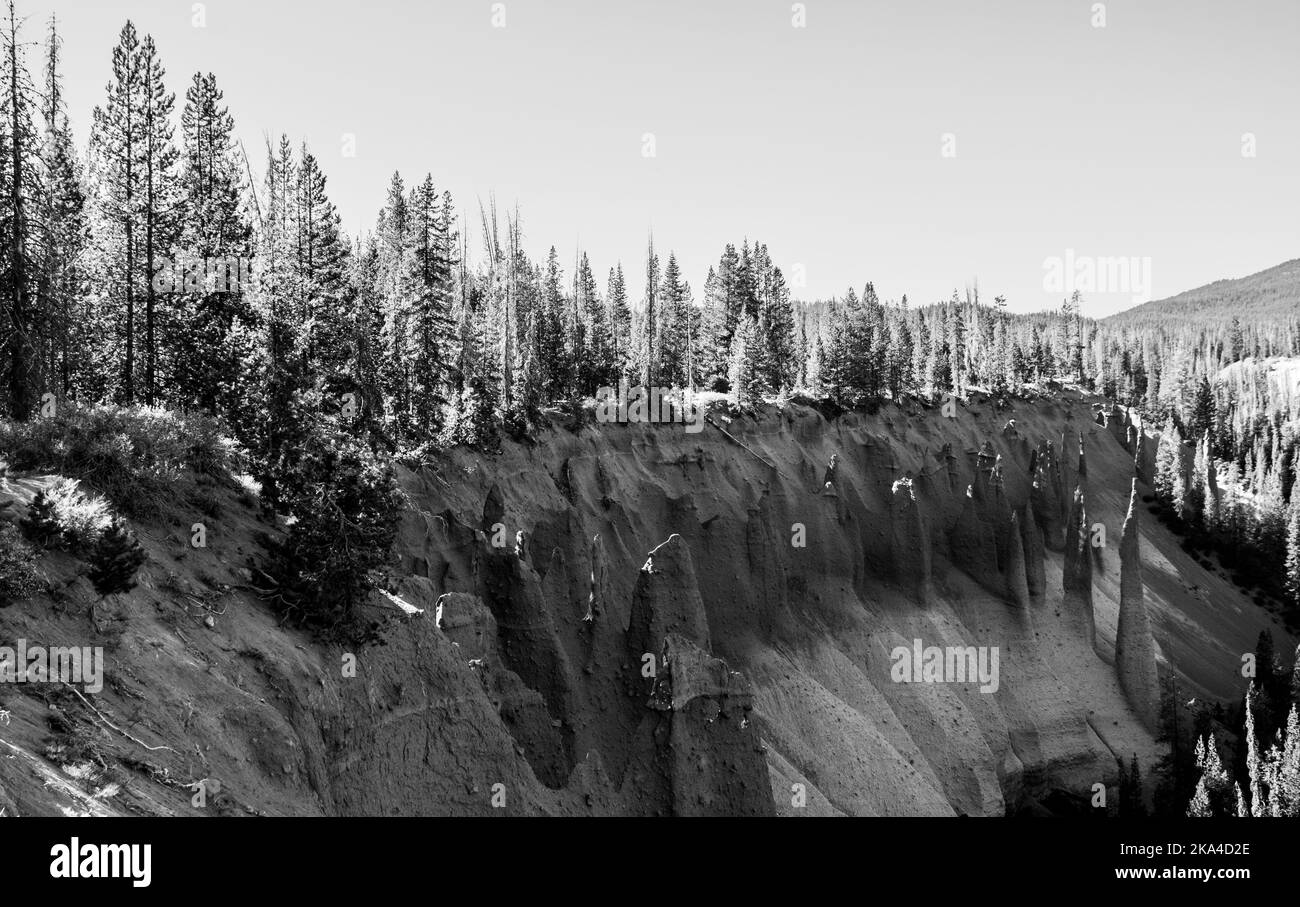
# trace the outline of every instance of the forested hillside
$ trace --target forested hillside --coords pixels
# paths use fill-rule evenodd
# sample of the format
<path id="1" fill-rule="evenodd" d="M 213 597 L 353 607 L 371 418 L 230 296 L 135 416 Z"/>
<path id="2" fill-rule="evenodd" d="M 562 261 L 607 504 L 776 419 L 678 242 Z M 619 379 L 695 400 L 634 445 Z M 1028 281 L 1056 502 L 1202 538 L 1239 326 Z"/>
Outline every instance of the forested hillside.
<path id="1" fill-rule="evenodd" d="M 1300 316 L 1300 259 L 1295 259 L 1246 277 L 1222 280 L 1160 300 L 1154 300 L 1113 315 L 1107 321 L 1114 324 L 1153 325 L 1166 322 L 1171 318 L 1193 318 L 1214 323 L 1228 322 L 1233 318 L 1294 320 Z"/>

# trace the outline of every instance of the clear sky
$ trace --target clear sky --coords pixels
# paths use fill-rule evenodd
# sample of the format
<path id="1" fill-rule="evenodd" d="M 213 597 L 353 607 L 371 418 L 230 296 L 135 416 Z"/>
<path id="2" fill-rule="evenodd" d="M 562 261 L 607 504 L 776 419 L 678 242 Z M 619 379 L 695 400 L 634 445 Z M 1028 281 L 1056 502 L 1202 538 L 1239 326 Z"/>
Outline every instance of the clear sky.
<path id="1" fill-rule="evenodd" d="M 192 0 L 19 0 L 30 40 L 43 39 L 45 18 L 57 12 L 65 40 L 66 92 L 77 135 L 83 142 L 110 73 L 110 52 L 127 17 L 155 38 L 179 104 L 194 70 L 214 71 L 260 175 L 264 133 L 306 140 L 321 160 L 348 233 L 371 227 L 394 169 L 411 181 L 429 172 L 477 222 L 477 198 L 520 205 L 529 252 L 540 258 L 553 243 L 567 263 L 581 244 L 601 278 L 618 258 L 639 295 L 645 238 L 652 229 L 660 249 L 674 249 L 697 294 L 727 240 L 762 239 L 787 275 L 805 274 L 801 298 L 823 298 L 871 279 L 882 297 L 932 303 L 977 279 L 984 299 L 1003 293 L 1015 311 L 1058 305 L 1062 294 L 1044 289 L 1044 259 L 1067 255 L 1149 258 L 1153 299 L 1300 257 L 1300 7 L 1298 0 L 1111 0 L 1101 28 L 1093 0 L 894 0 L 806 0 L 804 28 L 787 0 L 290 0 L 206 0 L 198 28 Z M 1102 316 L 1133 304 L 1130 292 L 1086 293 L 1085 313 Z M 355 157 L 343 155 L 343 135 L 355 135 Z M 1254 135 L 1255 157 L 1242 156 L 1245 133 Z M 644 156 L 646 132 L 654 134 L 654 157 Z"/>

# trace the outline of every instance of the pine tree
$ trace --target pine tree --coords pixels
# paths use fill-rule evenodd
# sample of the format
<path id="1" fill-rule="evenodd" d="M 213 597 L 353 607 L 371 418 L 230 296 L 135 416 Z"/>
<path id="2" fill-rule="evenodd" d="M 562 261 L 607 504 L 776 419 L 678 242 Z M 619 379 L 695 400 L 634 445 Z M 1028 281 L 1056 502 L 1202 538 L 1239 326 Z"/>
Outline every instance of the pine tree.
<path id="1" fill-rule="evenodd" d="M 1283 817 L 1300 817 L 1300 716 L 1295 705 L 1291 706 L 1286 723 L 1282 748 L 1275 756 L 1275 771 L 1273 779 L 1273 815 Z"/>
<path id="2" fill-rule="evenodd" d="M 751 251 L 747 238 L 742 243 L 740 254 L 735 263 L 734 272 L 734 291 L 736 298 L 736 316 L 738 329 L 742 317 L 758 319 L 758 281 L 755 274 L 754 256 Z"/>
<path id="3" fill-rule="evenodd" d="M 1239 319 L 1234 316 L 1231 321 L 1229 332 L 1228 355 L 1228 362 L 1238 362 L 1243 358 L 1245 345 L 1243 332 Z"/>
<path id="4" fill-rule="evenodd" d="M 820 398 L 827 393 L 823 377 L 825 369 L 826 351 L 821 333 L 818 332 L 814 348 L 814 358 L 809 368 L 812 389 L 815 397 Z"/>
<path id="5" fill-rule="evenodd" d="M 1238 810 L 1238 803 L 1232 782 L 1221 760 L 1212 734 L 1205 738 L 1198 739 L 1195 754 L 1195 763 L 1200 775 L 1193 798 L 1187 812 L 1188 817 L 1216 817 L 1233 815 Z"/>
<path id="6" fill-rule="evenodd" d="M 705 322 L 701 330 L 704 366 L 709 370 L 703 376 L 707 387 L 711 380 L 713 390 L 725 390 L 730 366 L 731 345 L 741 316 L 744 312 L 744 301 L 741 297 L 740 277 L 740 257 L 734 245 L 728 243 L 720 257 L 711 294 L 706 283 Z"/>
<path id="7" fill-rule="evenodd" d="M 396 171 L 390 180 L 386 203 L 378 219 L 375 232 L 378 246 L 378 280 L 384 315 L 380 379 L 385 398 L 385 408 L 391 430 L 395 437 L 405 440 L 411 436 L 411 351 L 409 347 L 412 288 L 410 282 L 413 275 L 408 201 L 402 177 Z M 298 323 L 306 324 L 307 314 L 304 292 Z"/>
<path id="8" fill-rule="evenodd" d="M 497 399 L 493 391 L 493 385 L 481 375 L 473 375 L 466 381 L 456 408 L 455 420 L 451 428 L 451 442 L 482 450 L 493 450 L 498 447 L 496 411 Z"/>
<path id="9" fill-rule="evenodd" d="M 1208 788 L 1205 777 L 1203 775 L 1198 781 L 1192 798 L 1187 808 L 1186 815 L 1192 818 L 1210 818 L 1214 816 L 1213 808 L 1210 802 Z"/>
<path id="10" fill-rule="evenodd" d="M 477 310 L 476 324 L 472 329 L 482 350 L 482 361 L 479 366 L 480 375 L 490 376 L 496 387 L 495 395 L 504 413 L 512 410 L 516 345 L 527 319 L 528 307 L 521 304 L 517 285 L 521 253 L 519 242 L 521 230 L 517 213 L 507 216 L 507 245 L 503 248 L 499 234 L 495 198 L 485 207 L 480 200 L 479 209 L 485 258 L 475 279 L 475 285 L 466 302 Z"/>
<path id="11" fill-rule="evenodd" d="M 990 366 L 989 387 L 994 394 L 1000 396 L 1008 392 L 1014 379 L 1011 360 L 1010 342 L 1007 333 L 1006 298 L 998 295 L 995 299 L 996 314 L 993 329 L 993 339 Z"/>
<path id="12" fill-rule="evenodd" d="M 731 328 L 728 322 L 727 302 L 722 283 L 715 269 L 710 267 L 705 283 L 700 335 L 700 374 L 705 387 L 711 390 L 719 390 L 724 387 L 729 364 L 728 358 Z"/>
<path id="13" fill-rule="evenodd" d="M 1246 722 L 1245 731 L 1247 750 L 1247 771 L 1249 780 L 1250 812 L 1253 817 L 1263 817 L 1269 815 L 1270 809 L 1265 784 L 1263 763 L 1260 755 L 1254 716 L 1256 692 L 1253 684 L 1247 691 L 1245 703 Z"/>
<path id="14" fill-rule="evenodd" d="M 11 0 L 3 29 L 4 63 L 3 86 L 0 90 L 0 113 L 4 120 L 0 138 L 3 143 L 3 199 L 0 209 L 5 244 L 3 270 L 6 346 L 4 369 L 7 375 L 9 413 L 18 420 L 30 418 L 43 385 L 41 351 L 36 341 L 48 321 L 40 279 L 39 221 L 42 191 L 42 163 L 34 118 L 40 103 L 23 62 L 18 18 Z"/>
<path id="15" fill-rule="evenodd" d="M 457 323 L 457 303 L 465 292 L 462 257 L 462 237 L 458 227 L 452 195 L 449 190 L 444 190 L 439 211 L 437 230 L 437 276 L 439 283 L 439 290 L 444 298 L 449 320 L 453 326 Z M 460 334 L 456 332 L 453 342 L 453 348 L 448 354 L 450 381 L 456 391 L 463 385 L 464 376 L 454 364 L 460 360 Z"/>
<path id="16" fill-rule="evenodd" d="M 577 365 L 580 381 L 580 390 L 583 396 L 593 396 L 602 386 L 611 386 L 617 382 L 619 372 L 615 364 L 615 342 L 605 302 L 599 297 L 593 272 L 587 254 L 583 253 L 580 260 L 576 280 L 576 291 L 580 304 L 586 341 L 586 355 Z"/>
<path id="17" fill-rule="evenodd" d="M 541 298 L 535 321 L 528 324 L 528 330 L 536 329 L 538 366 L 544 376 L 543 396 L 546 401 L 566 400 L 572 395 L 574 364 L 566 339 L 565 320 L 568 302 L 563 290 L 564 280 L 556 249 L 551 246 L 541 286 Z"/>
<path id="18" fill-rule="evenodd" d="M 1191 414 L 1188 423 L 1188 432 L 1191 437 L 1198 439 L 1211 433 L 1214 429 L 1216 405 L 1213 392 L 1207 377 L 1202 376 L 1194 395 Z"/>
<path id="19" fill-rule="evenodd" d="M 929 359 L 926 365 L 927 386 L 932 397 L 948 393 L 954 389 L 958 376 L 954 375 L 952 368 L 952 330 L 949 322 L 957 316 L 946 306 L 941 306 L 934 317 Z"/>
<path id="20" fill-rule="evenodd" d="M 37 492 L 25 516 L 20 520 L 19 527 L 27 538 L 42 549 L 59 548 L 62 536 L 62 527 L 59 521 L 54 501 L 42 489 Z"/>
<path id="21" fill-rule="evenodd" d="M 160 362 L 162 351 L 164 314 L 161 309 L 155 276 L 163 259 L 171 254 L 177 231 L 177 189 L 175 169 L 179 154 L 174 142 L 172 118 L 175 96 L 167 92 L 163 81 L 165 73 L 151 35 L 146 35 L 140 46 L 140 62 L 142 101 L 140 110 L 143 142 L 141 214 L 145 276 L 144 349 L 144 402 L 150 406 L 160 402 Z"/>
<path id="22" fill-rule="evenodd" d="M 379 379 L 383 345 L 384 312 L 378 289 L 378 249 L 372 237 L 368 247 L 358 240 L 347 267 L 347 284 L 350 288 L 350 310 L 347 314 L 348 323 L 344 347 L 355 351 L 340 387 L 343 394 L 352 393 L 356 416 L 351 426 L 354 431 L 365 433 L 370 439 L 373 450 L 387 436 L 382 427 L 383 395 Z M 462 351 L 462 363 L 467 355 Z"/>
<path id="23" fill-rule="evenodd" d="M 905 395 L 914 393 L 916 389 L 912 369 L 914 353 L 914 343 L 905 308 L 900 308 L 888 322 L 888 391 L 890 398 L 899 403 Z M 906 307 L 906 297 L 903 296 L 902 306 Z"/>
<path id="24" fill-rule="evenodd" d="M 1059 351 L 1060 355 L 1058 373 L 1076 383 L 1084 383 L 1082 320 L 1082 296 L 1077 290 L 1062 304 L 1059 339 Z"/>
<path id="25" fill-rule="evenodd" d="M 618 377 L 629 375 L 633 358 L 631 346 L 631 314 L 627 299 L 625 281 L 621 263 L 610 270 L 607 288 L 608 316 L 610 327 L 612 361 Z"/>
<path id="26" fill-rule="evenodd" d="M 568 382 L 568 398 L 582 397 L 586 370 L 588 369 L 589 343 L 588 327 L 584 312 L 585 307 L 582 296 L 580 255 L 575 254 L 572 282 L 572 291 L 563 301 L 562 323 L 566 361 L 569 365 Z"/>
<path id="27" fill-rule="evenodd" d="M 295 518 L 284 540 L 275 545 L 269 572 L 277 580 L 287 616 L 306 625 L 351 636 L 356 628 L 356 608 L 363 604 L 379 580 L 379 571 L 388 560 L 400 511 L 399 492 L 391 463 L 377 459 L 352 436 L 320 426 L 305 437 L 298 482 L 283 502 Z"/>
<path id="28" fill-rule="evenodd" d="M 101 314 L 88 305 L 84 258 L 88 244 L 82 162 L 74 145 L 63 98 L 61 67 L 62 40 L 52 15 L 47 40 L 42 105 L 44 140 L 40 153 L 44 177 L 38 216 L 42 226 L 40 283 L 45 320 L 42 359 L 46 385 L 60 400 L 74 395 L 101 400 L 105 389 L 102 370 L 92 352 L 96 346 L 96 338 L 104 334 Z"/>
<path id="29" fill-rule="evenodd" d="M 135 577 L 139 567 L 147 560 L 147 554 L 121 520 L 115 517 L 104 530 L 93 550 L 90 563 L 89 577 L 96 591 L 103 597 L 111 594 L 127 592 L 136 587 Z"/>
<path id="30" fill-rule="evenodd" d="M 1285 572 L 1285 586 L 1294 607 L 1300 608 L 1300 494 L 1293 489 L 1287 533 Z"/>
<path id="31" fill-rule="evenodd" d="M 511 403 L 508 413 L 516 430 L 522 432 L 539 421 L 542 407 L 547 399 L 548 386 L 547 351 L 543 335 L 548 317 L 547 312 L 539 307 L 533 307 L 529 310 L 524 340 L 521 344 L 522 358 L 518 369 L 514 371 L 515 384 L 512 390 Z"/>
<path id="32" fill-rule="evenodd" d="M 872 284 L 868 283 L 864 289 L 862 299 L 859 346 L 862 361 L 858 381 L 861 401 L 873 409 L 882 399 L 887 388 L 888 338 L 885 327 L 884 311 Z"/>
<path id="33" fill-rule="evenodd" d="M 762 304 L 762 318 L 765 329 L 763 340 L 766 346 L 765 383 L 774 390 L 792 390 L 798 382 L 799 356 L 795 333 L 794 312 L 789 290 L 780 269 L 773 267 L 765 279 L 765 297 Z"/>
<path id="34" fill-rule="evenodd" d="M 691 305 L 688 296 L 688 287 L 683 279 L 674 253 L 670 250 L 667 262 L 663 270 L 659 291 L 656 295 L 657 323 L 654 333 L 657 346 L 657 363 L 655 369 L 658 380 L 671 387 L 685 387 L 693 383 L 688 366 L 691 356 Z"/>
<path id="35" fill-rule="evenodd" d="M 154 277 L 173 241 L 177 207 L 173 170 L 179 154 L 174 146 L 171 119 L 174 96 L 166 93 L 163 82 L 164 72 L 151 37 L 140 40 L 132 23 L 126 22 L 113 55 L 113 75 L 105 107 L 95 109 L 92 142 L 92 174 L 95 180 L 98 220 L 94 233 L 99 243 L 97 282 L 110 308 L 117 313 L 117 331 L 120 340 L 116 397 L 127 403 L 140 398 L 151 404 L 157 401 L 161 312 Z M 140 377 L 138 358 L 143 358 L 143 381 Z"/>
<path id="36" fill-rule="evenodd" d="M 275 148 L 268 141 L 263 213 L 256 239 L 258 261 L 251 304 L 257 319 L 257 355 L 248 384 L 250 393 L 245 403 L 251 414 L 241 432 L 256 459 L 264 506 L 276 507 L 280 494 L 280 477 L 305 431 L 296 418 L 295 397 L 305 385 L 301 276 L 296 262 L 299 237 L 298 170 L 288 137 L 283 135 Z"/>
<path id="37" fill-rule="evenodd" d="M 957 292 L 954 288 L 950 306 L 951 308 L 947 324 L 948 330 L 948 361 L 951 391 L 958 396 L 963 395 L 967 378 L 965 365 L 966 361 L 966 332 Z"/>
<path id="38" fill-rule="evenodd" d="M 198 405 L 214 412 L 231 412 L 239 403 L 236 396 L 248 353 L 236 339 L 252 325 L 251 314 L 243 298 L 251 248 L 251 226 L 244 216 L 241 197 L 243 181 L 235 154 L 234 123 L 213 74 L 194 74 L 182 114 L 182 171 L 180 184 L 183 201 L 179 242 L 186 265 L 206 278 L 196 286 L 173 287 L 174 311 L 169 354 L 175 400 L 182 405 Z"/>
<path id="39" fill-rule="evenodd" d="M 406 345 L 412 357 L 410 367 L 411 425 L 417 444 L 426 445 L 442 428 L 447 400 L 444 391 L 448 383 L 449 356 L 454 330 L 451 313 L 452 278 L 447 250 L 451 239 L 445 235 L 450 219 L 439 210 L 440 198 L 434 188 L 431 175 L 427 175 L 424 181 L 413 193 L 409 204 L 408 245 L 410 251 L 408 284 L 411 294 L 407 321 L 409 336 Z M 450 204 L 450 196 L 444 196 L 440 204 Z"/>
<path id="40" fill-rule="evenodd" d="M 728 377 L 731 397 L 737 406 L 748 407 L 758 402 L 756 389 L 761 379 L 751 351 L 761 342 L 758 333 L 758 326 L 755 319 L 744 316 L 733 338 Z"/>
<path id="41" fill-rule="evenodd" d="M 916 325 L 911 368 L 913 389 L 919 394 L 929 393 L 929 373 L 928 368 L 931 358 L 931 337 L 924 313 L 918 313 Z"/>
<path id="42" fill-rule="evenodd" d="M 659 258 L 655 252 L 653 236 L 648 242 L 646 261 L 646 291 L 642 337 L 637 345 L 641 363 L 641 383 L 646 387 L 653 387 L 658 383 L 659 341 L 656 335 L 659 319 L 657 300 L 660 284 L 660 271 Z"/>
<path id="43" fill-rule="evenodd" d="M 830 313 L 830 335 L 821 376 L 828 396 L 841 405 L 851 407 L 866 403 L 867 383 L 867 365 L 873 338 L 868 329 L 862 305 L 851 287 Z"/>
<path id="44" fill-rule="evenodd" d="M 799 319 L 799 335 L 797 347 L 797 358 L 798 362 L 796 384 L 798 388 L 809 388 L 809 365 L 812 354 L 808 332 L 808 314 L 805 308 Z"/>
<path id="45" fill-rule="evenodd" d="M 1154 486 L 1157 495 L 1163 504 L 1174 513 L 1181 517 L 1184 513 L 1186 484 L 1182 466 L 1182 437 L 1175 423 L 1170 418 L 1161 432 L 1156 457 Z"/>

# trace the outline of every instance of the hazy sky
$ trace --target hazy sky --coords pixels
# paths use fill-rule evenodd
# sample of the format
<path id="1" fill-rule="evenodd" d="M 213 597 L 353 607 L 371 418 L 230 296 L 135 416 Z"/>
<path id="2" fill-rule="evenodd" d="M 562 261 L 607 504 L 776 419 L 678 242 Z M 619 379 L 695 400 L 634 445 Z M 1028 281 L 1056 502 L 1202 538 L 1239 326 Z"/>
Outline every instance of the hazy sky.
<path id="1" fill-rule="evenodd" d="M 577 244 L 588 251 L 600 280 L 618 258 L 639 295 L 646 235 L 675 251 L 697 294 L 726 242 L 758 237 L 790 278 L 806 275 L 799 297 L 822 298 L 873 280 L 881 297 L 930 303 L 977 279 L 984 299 L 1002 293 L 1018 311 L 1059 304 L 1062 294 L 1044 289 L 1044 260 L 1055 255 L 1149 258 L 1153 298 L 1300 257 L 1300 1 L 1112 0 L 1100 29 L 1092 0 L 898 0 L 888 3 L 859 0 L 505 0 L 504 5 L 478 0 L 207 0 L 200 28 L 189 0 L 20 2 L 29 40 L 43 39 L 45 18 L 57 11 L 65 40 L 67 97 L 79 141 L 109 77 L 111 49 L 126 18 L 155 37 L 179 105 L 194 70 L 214 71 L 260 176 L 264 133 L 306 140 L 321 160 L 348 233 L 371 227 L 394 169 L 411 181 L 429 172 L 476 223 L 478 198 L 520 203 L 528 250 L 538 258 L 554 243 L 567 264 Z M 1133 292 L 1085 292 L 1087 314 L 1103 315 L 1131 305 Z M 1256 157 L 1242 156 L 1245 133 L 1253 133 Z M 343 135 L 355 135 L 355 158 L 343 155 Z M 794 27 L 794 6 L 805 7 L 806 27 Z M 655 157 L 645 157 L 644 134 L 653 133 Z M 505 28 L 492 24 L 503 5 Z"/>

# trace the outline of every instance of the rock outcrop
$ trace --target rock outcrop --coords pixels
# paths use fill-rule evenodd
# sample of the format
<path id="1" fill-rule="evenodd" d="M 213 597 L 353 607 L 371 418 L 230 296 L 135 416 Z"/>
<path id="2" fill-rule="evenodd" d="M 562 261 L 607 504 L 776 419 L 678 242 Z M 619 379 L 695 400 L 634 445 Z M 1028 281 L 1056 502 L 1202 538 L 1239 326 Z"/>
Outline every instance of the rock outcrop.
<path id="1" fill-rule="evenodd" d="M 1092 557 L 1090 549 L 1090 531 L 1082 488 L 1076 487 L 1070 512 L 1063 570 L 1063 610 L 1078 629 L 1088 644 L 1095 647 L 1096 636 L 1093 604 Z"/>
<path id="2" fill-rule="evenodd" d="M 1128 512 L 1124 523 L 1120 549 L 1121 570 L 1119 611 L 1115 647 L 1116 667 L 1121 685 L 1130 704 L 1146 726 L 1154 732 L 1157 728 L 1159 711 L 1159 686 L 1154 642 L 1146 607 L 1140 555 L 1139 528 L 1140 499 L 1135 478 L 1132 483 Z"/>
<path id="3" fill-rule="evenodd" d="M 1134 465 L 1136 474 L 1143 482 L 1150 484 L 1154 481 L 1156 450 L 1156 444 L 1143 432 L 1139 432 L 1134 449 Z"/>
<path id="4" fill-rule="evenodd" d="M 923 603 L 929 601 L 931 582 L 931 557 L 930 542 L 914 492 L 913 482 L 910 476 L 906 476 L 893 483 L 891 501 L 891 521 L 892 531 L 891 546 L 894 575 L 900 584 L 909 591 L 918 602 Z"/>
<path id="5" fill-rule="evenodd" d="M 711 646 L 707 619 L 699 595 L 699 586 L 689 549 L 680 535 L 674 534 L 650 552 L 637 577 L 627 638 L 627 652 L 639 663 L 644 653 L 654 653 L 657 658 L 662 651 L 668 634 L 675 633 L 706 650 Z"/>
<path id="6" fill-rule="evenodd" d="M 1032 598 L 1041 602 L 1046 593 L 1045 554 L 1043 536 L 1034 519 L 1034 509 L 1030 504 L 1026 504 L 1017 511 L 1025 566 L 1027 589 Z"/>
<path id="7" fill-rule="evenodd" d="M 1042 532 L 1045 545 L 1049 550 L 1062 551 L 1064 547 L 1066 511 L 1061 502 L 1063 482 L 1060 465 L 1051 440 L 1042 443 L 1031 458 L 1031 502 L 1035 512 L 1035 520 Z"/>
<path id="8" fill-rule="evenodd" d="M 668 747 L 663 756 L 670 766 L 673 814 L 681 816 L 770 816 L 775 814 L 765 757 L 751 713 L 754 695 L 742 674 L 731 670 L 724 660 L 709 655 L 692 641 L 670 633 L 663 649 L 667 681 L 668 702 L 656 701 L 656 705 L 669 713 Z"/>
<path id="9" fill-rule="evenodd" d="M 546 701 L 539 692 L 527 686 L 517 673 L 505 665 L 497 648 L 498 628 L 491 611 L 477 596 L 465 593 L 446 593 L 438 599 L 435 623 L 478 676 L 502 720 L 540 781 L 552 788 L 562 787 L 568 779 L 569 767 L 564 741 L 548 711 Z"/>
<path id="10" fill-rule="evenodd" d="M 1009 553 L 1006 573 L 1008 595 L 1012 603 L 1022 610 L 1029 610 L 1030 599 L 1022 534 L 1017 514 L 1012 512 L 1008 540 Z"/>
<path id="11" fill-rule="evenodd" d="M 988 590 L 998 594 L 1002 592 L 1004 581 L 998 569 L 997 545 L 993 526 L 981 517 L 982 506 L 976 499 L 974 486 L 970 486 L 957 521 L 949 536 L 949 544 L 952 560 Z"/>
<path id="12" fill-rule="evenodd" d="M 1059 468 L 1059 479 L 1057 490 L 1061 513 L 1069 515 L 1073 496 L 1080 482 L 1077 472 L 1080 446 L 1080 436 L 1075 427 L 1071 416 L 1066 422 L 1062 435 L 1058 456 Z M 1069 528 L 1067 515 L 1067 533 Z M 1070 543 L 1067 538 L 1064 543 Z"/>
<path id="13" fill-rule="evenodd" d="M 1102 406 L 1099 412 L 1099 423 L 1104 425 L 1119 444 L 1129 453 L 1133 454 L 1134 427 L 1127 410 L 1113 403 L 1109 403 Z"/>
<path id="14" fill-rule="evenodd" d="M 773 815 L 775 811 L 756 724 L 749 718 L 754 696 L 743 677 L 709 652 L 709 630 L 690 551 L 682 537 L 676 534 L 651 551 L 637 578 L 626 645 L 633 676 L 631 686 L 636 695 L 644 696 L 644 708 L 636 734 L 642 744 L 633 756 L 628 775 L 643 797 L 662 806 L 656 811 L 681 815 Z"/>

